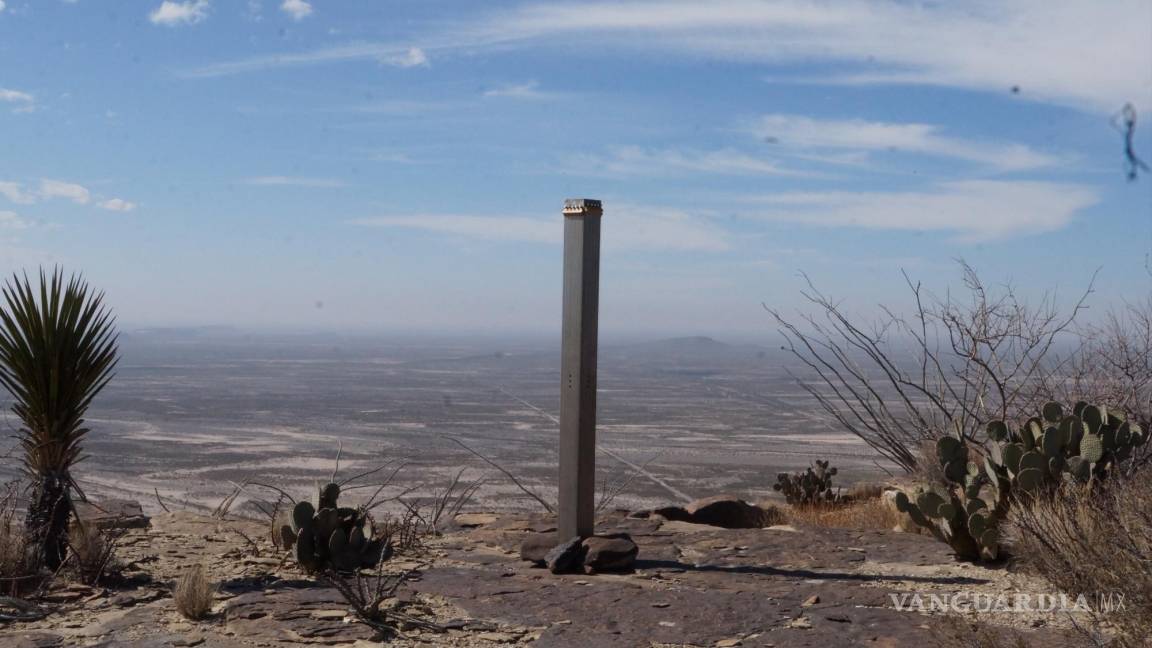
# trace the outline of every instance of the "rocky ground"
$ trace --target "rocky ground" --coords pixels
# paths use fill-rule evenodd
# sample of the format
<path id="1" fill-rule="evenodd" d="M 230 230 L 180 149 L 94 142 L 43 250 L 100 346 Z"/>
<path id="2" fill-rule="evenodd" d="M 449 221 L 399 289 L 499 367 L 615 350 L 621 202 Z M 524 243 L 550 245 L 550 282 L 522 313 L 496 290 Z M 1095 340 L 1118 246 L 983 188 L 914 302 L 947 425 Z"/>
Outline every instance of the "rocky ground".
<path id="1" fill-rule="evenodd" d="M 786 526 L 734 530 L 661 518 L 635 519 L 618 513 L 601 520 L 597 533 L 627 532 L 641 549 L 630 573 L 554 575 L 519 559 L 520 544 L 529 534 L 550 530 L 553 521 L 539 516 L 471 513 L 460 516 L 444 535 L 429 541 L 429 564 L 397 597 L 405 609 L 444 628 L 439 632 L 410 628 L 391 640 L 396 646 L 471 646 L 528 645 L 553 647 L 626 646 L 935 646 L 934 617 L 895 609 L 890 594 L 971 592 L 995 593 L 1042 590 L 1044 586 L 1012 571 L 955 564 L 945 546 L 926 536 L 903 533 Z M 91 587 L 59 583 L 39 603 L 49 614 L 39 621 L 0 624 L 0 645 L 22 648 L 61 646 L 373 646 L 382 643 L 372 630 L 351 617 L 341 595 L 301 574 L 273 548 L 266 524 L 177 512 L 153 516 L 149 527 L 129 530 L 120 542 L 124 581 L 114 586 Z M 220 585 L 211 617 L 201 622 L 186 621 L 174 608 L 171 582 L 193 564 L 202 564 Z M 1024 628 L 1038 641 L 1062 646 L 1067 620 L 1055 615 L 1011 615 L 983 619 Z M 395 569 L 415 566 L 398 562 Z"/>

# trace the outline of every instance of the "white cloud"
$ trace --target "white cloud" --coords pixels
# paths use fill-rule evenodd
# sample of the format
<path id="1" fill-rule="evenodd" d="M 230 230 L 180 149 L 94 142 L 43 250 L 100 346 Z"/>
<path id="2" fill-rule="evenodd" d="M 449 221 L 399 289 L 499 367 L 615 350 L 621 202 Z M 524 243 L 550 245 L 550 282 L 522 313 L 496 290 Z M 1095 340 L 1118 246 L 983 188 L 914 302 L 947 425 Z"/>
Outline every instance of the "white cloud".
<path id="1" fill-rule="evenodd" d="M 926 191 L 788 193 L 752 198 L 753 202 L 765 205 L 765 209 L 750 214 L 754 218 L 819 226 L 931 232 L 935 231 L 952 232 L 962 241 L 983 241 L 1058 230 L 1066 226 L 1079 211 L 1096 203 L 1098 199 L 1095 192 L 1083 186 L 1043 182 L 974 180 L 945 182 Z"/>
<path id="2" fill-rule="evenodd" d="M 622 2 L 585 2 L 526 6 L 495 18 L 483 29 L 487 38 L 538 39 L 580 35 L 580 47 L 597 38 L 621 47 L 679 51 L 725 59 L 768 62 L 820 60 L 853 64 L 872 62 L 878 79 L 895 76 L 904 82 L 926 83 L 1004 92 L 1019 85 L 1027 97 L 1059 101 L 1111 111 L 1138 92 L 1148 99 L 1147 80 L 1142 66 L 1125 64 L 1152 59 L 1152 39 L 1148 38 L 1147 25 L 1152 23 L 1152 4 L 1142 0 L 1114 0 L 1104 12 L 1096 0 L 1069 0 L 1055 4 L 1044 0 L 976 0 L 960 3 L 918 3 L 852 0 L 830 3 L 813 0 L 696 2 L 689 0 L 628 1 Z"/>
<path id="3" fill-rule="evenodd" d="M 595 174 L 630 175 L 657 175 L 703 173 L 738 175 L 776 175 L 797 176 L 805 174 L 780 167 L 774 162 L 731 150 L 706 151 L 652 150 L 632 146 L 615 148 L 609 156 L 577 156 L 572 164 L 580 169 Z"/>
<path id="4" fill-rule="evenodd" d="M 127 212 L 135 209 L 137 204 L 121 198 L 105 198 L 99 195 L 93 196 L 89 189 L 79 184 L 46 178 L 40 180 L 38 188 L 30 189 L 18 182 L 0 181 L 0 195 L 17 204 L 34 204 L 41 201 L 59 198 L 69 200 L 77 204 L 85 205 L 93 202 L 94 206 L 105 210 Z"/>
<path id="5" fill-rule="evenodd" d="M 341 180 L 325 178 L 279 176 L 260 176 L 256 177 L 246 178 L 240 181 L 241 184 L 260 186 L 291 186 L 304 187 L 327 188 L 343 187 L 347 184 Z"/>
<path id="6" fill-rule="evenodd" d="M 400 67 L 426 66 L 430 64 L 425 48 L 387 43 L 354 43 L 346 45 L 326 48 L 309 52 L 276 54 L 208 65 L 185 72 L 183 76 L 194 78 L 207 78 L 231 75 L 275 68 L 358 60 L 376 60 L 382 64 Z"/>
<path id="7" fill-rule="evenodd" d="M 424 50 L 417 47 L 411 47 L 402 53 L 382 56 L 379 59 L 381 63 L 388 65 L 405 68 L 425 66 L 429 65 L 429 60 Z"/>
<path id="8" fill-rule="evenodd" d="M 683 210 L 648 206 L 620 205 L 605 212 L 602 223 L 602 244 L 608 248 L 638 250 L 723 251 L 729 248 L 727 233 L 708 218 L 693 215 Z M 550 219 L 521 216 L 481 216 L 450 214 L 416 214 L 387 216 L 352 220 L 352 224 L 375 227 L 413 229 L 482 240 L 554 244 L 562 242 L 562 217 L 558 214 Z"/>
<path id="9" fill-rule="evenodd" d="M 20 183 L 5 181 L 0 181 L 0 195 L 2 195 L 10 201 L 19 204 L 32 204 L 37 200 L 34 194 L 24 191 Z"/>
<path id="10" fill-rule="evenodd" d="M 207 18 L 210 7 L 208 0 L 188 0 L 183 2 L 171 0 L 164 0 L 161 5 L 149 14 L 149 19 L 153 24 L 171 26 L 183 24 L 195 24 Z"/>
<path id="11" fill-rule="evenodd" d="M 4 0 L 0 0 L 0 12 L 3 12 L 6 7 Z"/>
<path id="12" fill-rule="evenodd" d="M 1152 44 L 1147 27 L 1152 21 L 1152 4 L 1144 0 L 1112 0 L 1105 11 L 1097 0 L 978 0 L 928 3 L 897 0 L 781 0 L 773 3 L 754 0 L 626 0 L 529 4 L 492 14 L 471 24 L 456 24 L 423 39 L 422 46 L 431 51 L 459 51 L 490 47 L 571 45 L 572 51 L 614 49 L 771 64 L 798 62 L 843 65 L 828 72 L 833 77 L 859 72 L 858 82 L 932 84 L 1005 93 L 1014 86 L 1021 87 L 1021 97 L 1110 112 L 1129 100 L 1144 108 L 1151 102 L 1144 62 L 1152 59 Z M 360 43 L 305 52 L 245 59 L 194 70 L 193 76 L 215 76 L 275 67 L 397 55 L 399 44 Z"/>
<path id="13" fill-rule="evenodd" d="M 0 231 L 5 230 L 20 230 L 28 228 L 30 224 L 16 213 L 11 211 L 0 211 Z"/>
<path id="14" fill-rule="evenodd" d="M 522 99 L 545 99 L 552 98 L 555 94 L 538 90 L 538 81 L 530 81 L 530 82 L 519 84 L 511 84 L 487 90 L 482 95 L 486 97 L 500 97 Z"/>
<path id="15" fill-rule="evenodd" d="M 34 96 L 28 93 L 4 88 L 0 88 L 0 102 L 12 103 L 16 105 L 12 112 L 21 113 L 33 112 L 35 109 L 35 100 Z"/>
<path id="16" fill-rule="evenodd" d="M 850 151 L 894 151 L 923 154 L 963 160 L 988 166 L 1004 171 L 1021 171 L 1053 166 L 1062 162 L 1059 158 L 1041 153 L 1021 144 L 971 141 L 940 135 L 938 127 L 931 124 L 874 122 L 857 119 L 845 120 L 822 120 L 796 115 L 775 114 L 763 116 L 754 123 L 752 130 L 758 136 L 786 148 L 807 151 L 813 149 L 838 149 Z"/>
<path id="17" fill-rule="evenodd" d="M 102 209 L 112 211 L 128 212 L 136 209 L 136 204 L 119 198 L 112 198 L 101 202 L 96 205 Z"/>
<path id="18" fill-rule="evenodd" d="M 348 45 L 333 47 L 301 53 L 288 53 L 257 57 L 209 65 L 188 71 L 185 76 L 196 78 L 216 77 L 250 72 L 273 68 L 328 63 L 333 62 L 372 59 L 384 60 L 405 56 L 410 48 L 391 44 L 374 44 L 357 43 Z"/>
<path id="19" fill-rule="evenodd" d="M 313 13 L 313 9 L 310 3 L 305 0 L 284 0 L 280 7 L 282 11 L 289 14 L 294 20 L 299 21 Z"/>
<path id="20" fill-rule="evenodd" d="M 41 179 L 38 195 L 43 199 L 60 198 L 68 199 L 78 204 L 86 204 L 90 201 L 91 195 L 88 189 L 80 185 L 57 180 L 45 179 Z"/>

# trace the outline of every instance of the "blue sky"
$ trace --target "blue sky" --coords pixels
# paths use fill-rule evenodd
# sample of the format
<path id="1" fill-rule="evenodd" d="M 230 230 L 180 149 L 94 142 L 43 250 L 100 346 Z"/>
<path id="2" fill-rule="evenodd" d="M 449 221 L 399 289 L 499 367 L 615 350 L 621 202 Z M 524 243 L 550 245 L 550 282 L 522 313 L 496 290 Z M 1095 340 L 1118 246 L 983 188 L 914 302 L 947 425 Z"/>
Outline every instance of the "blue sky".
<path id="1" fill-rule="evenodd" d="M 760 303 L 797 307 L 802 269 L 828 293 L 846 298 L 864 314 L 877 301 L 903 306 L 901 268 L 942 292 L 959 279 L 953 259 L 963 256 L 992 281 L 1010 280 L 1027 293 L 1055 290 L 1070 296 L 1101 266 L 1095 308 L 1147 295 L 1152 278 L 1143 266 L 1152 244 L 1152 179 L 1125 180 L 1122 138 L 1109 121 L 1127 101 L 1143 116 L 1136 147 L 1152 157 L 1152 4 L 1145 0 L 983 1 L 961 3 L 762 1 L 563 3 L 315 0 L 191 1 L 2 0 L 0 26 L 0 271 L 60 263 L 104 288 L 125 325 L 229 324 L 253 327 L 551 333 L 559 325 L 561 201 L 581 195 L 605 201 L 602 318 L 606 332 L 733 335 L 771 330 Z"/>

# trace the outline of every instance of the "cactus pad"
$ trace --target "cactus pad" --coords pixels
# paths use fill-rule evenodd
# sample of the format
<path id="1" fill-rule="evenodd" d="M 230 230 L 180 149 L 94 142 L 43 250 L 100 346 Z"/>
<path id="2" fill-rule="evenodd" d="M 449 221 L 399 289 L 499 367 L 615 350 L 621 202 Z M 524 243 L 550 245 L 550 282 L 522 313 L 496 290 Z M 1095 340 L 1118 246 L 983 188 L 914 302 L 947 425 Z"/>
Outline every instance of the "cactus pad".
<path id="1" fill-rule="evenodd" d="M 1047 402 L 1042 409 L 1042 413 L 1044 420 L 1052 423 L 1056 423 L 1060 422 L 1064 415 L 1063 408 L 1061 404 L 1057 402 Z"/>
<path id="2" fill-rule="evenodd" d="M 370 517 L 363 508 L 338 507 L 339 486 L 331 482 L 319 490 L 319 508 L 308 502 L 297 503 L 293 508 L 291 525 L 281 525 L 279 532 L 285 549 L 293 548 L 297 563 L 304 571 L 317 572 L 328 570 L 347 571 L 373 566 L 392 555 L 391 544 L 384 537 L 376 537 Z"/>
<path id="3" fill-rule="evenodd" d="M 315 514 L 315 510 L 311 503 L 306 501 L 303 501 L 296 504 L 293 509 L 292 515 L 293 529 L 298 532 L 303 527 L 311 523 Z"/>
<path id="4" fill-rule="evenodd" d="M 1104 444 L 1102 438 L 1093 434 L 1087 434 L 1081 439 L 1080 448 L 1080 457 L 1086 461 L 1093 463 L 1099 462 L 1103 458 L 1104 450 Z"/>
<path id="5" fill-rule="evenodd" d="M 1104 416 L 1099 407 L 1091 405 L 1086 405 L 1083 409 L 1080 415 L 1083 420 L 1087 424 L 1088 430 L 1091 434 L 1097 434 L 1104 421 Z"/>

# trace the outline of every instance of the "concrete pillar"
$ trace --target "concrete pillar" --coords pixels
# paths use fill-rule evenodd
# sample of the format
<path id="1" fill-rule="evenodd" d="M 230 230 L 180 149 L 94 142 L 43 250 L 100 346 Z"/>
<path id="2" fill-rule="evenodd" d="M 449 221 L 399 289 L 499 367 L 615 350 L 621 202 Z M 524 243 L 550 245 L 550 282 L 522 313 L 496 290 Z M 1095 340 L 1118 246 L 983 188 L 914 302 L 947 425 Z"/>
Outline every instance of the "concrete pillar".
<path id="1" fill-rule="evenodd" d="M 562 539 L 591 536 L 594 529 L 598 304 L 600 224 L 602 209 L 600 201 L 588 199 L 568 199 L 564 206 L 564 265 L 560 420 L 558 537 Z"/>

